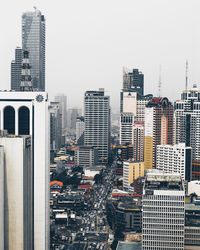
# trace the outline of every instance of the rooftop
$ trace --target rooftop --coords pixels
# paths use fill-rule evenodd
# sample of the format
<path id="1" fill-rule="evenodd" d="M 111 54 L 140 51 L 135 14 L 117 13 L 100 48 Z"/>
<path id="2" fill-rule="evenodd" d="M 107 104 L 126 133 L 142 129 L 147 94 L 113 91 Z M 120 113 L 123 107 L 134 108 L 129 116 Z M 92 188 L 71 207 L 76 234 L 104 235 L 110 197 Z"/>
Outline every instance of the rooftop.
<path id="1" fill-rule="evenodd" d="M 141 243 L 135 242 L 118 242 L 118 244 L 116 250 L 141 250 L 142 248 L 142 247 Z"/>

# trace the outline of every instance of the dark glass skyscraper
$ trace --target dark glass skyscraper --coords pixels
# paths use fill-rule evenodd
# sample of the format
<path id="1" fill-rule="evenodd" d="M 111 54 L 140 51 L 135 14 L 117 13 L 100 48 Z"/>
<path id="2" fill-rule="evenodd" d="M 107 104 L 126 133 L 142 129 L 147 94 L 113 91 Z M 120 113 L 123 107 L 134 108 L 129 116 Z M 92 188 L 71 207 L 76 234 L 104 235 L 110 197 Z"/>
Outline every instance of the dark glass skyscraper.
<path id="1" fill-rule="evenodd" d="M 18 46 L 15 50 L 15 61 L 14 59 L 11 63 L 11 89 L 17 91 L 21 90 L 20 89 L 21 77 L 21 72 L 22 56 L 22 49 L 19 47 Z"/>
<path id="2" fill-rule="evenodd" d="M 123 75 L 123 91 L 137 92 L 140 96 L 143 96 L 144 94 L 144 74 L 137 69 L 133 69 L 133 71 L 130 71 L 124 70 Z"/>
<path id="3" fill-rule="evenodd" d="M 22 18 L 22 49 L 25 50 L 29 51 L 29 55 L 31 68 L 31 72 L 32 82 L 33 88 L 39 91 L 44 91 L 45 89 L 45 19 L 44 15 L 42 15 L 40 11 L 35 8 L 35 11 L 31 12 L 27 12 L 23 13 Z"/>

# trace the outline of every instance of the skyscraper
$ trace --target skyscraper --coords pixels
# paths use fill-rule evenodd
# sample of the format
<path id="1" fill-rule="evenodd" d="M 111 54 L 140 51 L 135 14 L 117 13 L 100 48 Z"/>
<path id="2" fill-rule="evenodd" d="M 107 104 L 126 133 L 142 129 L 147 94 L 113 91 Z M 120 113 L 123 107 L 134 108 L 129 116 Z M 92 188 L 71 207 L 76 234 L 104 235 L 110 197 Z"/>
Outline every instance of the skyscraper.
<path id="1" fill-rule="evenodd" d="M 155 97 L 150 101 L 147 103 L 145 110 L 145 143 L 144 154 L 145 168 L 149 169 L 150 168 L 155 167 L 156 161 L 156 146 L 162 144 L 172 144 L 173 142 L 173 113 L 174 109 L 173 106 L 166 97 L 163 98 L 159 97 L 159 98 Z"/>
<path id="2" fill-rule="evenodd" d="M 107 163 L 108 161 L 109 154 L 110 148 L 110 97 L 105 95 L 104 94 L 104 89 L 99 89 L 99 91 L 87 91 L 85 92 L 84 103 L 84 111 L 85 125 L 84 140 L 84 144 L 96 147 L 98 150 L 99 161 L 103 163 Z"/>
<path id="3" fill-rule="evenodd" d="M 142 228 L 142 250 L 167 250 L 171 249 L 176 250 L 184 250 L 184 225 L 185 221 L 184 216 L 184 206 L 185 192 L 183 182 L 179 174 L 168 174 L 158 171 L 154 170 L 151 172 L 147 173 L 145 181 L 143 191 L 142 206 L 142 215 L 143 219 Z"/>
<path id="4" fill-rule="evenodd" d="M 34 246 L 34 204 L 33 197 L 34 193 L 33 188 L 33 171 L 31 157 L 32 159 L 31 140 L 30 136 L 8 136 L 0 136 L 0 144 L 4 151 L 3 159 L 4 163 L 3 170 L 4 168 L 4 182 L 5 192 L 3 192 L 4 198 L 4 207 L 5 209 L 4 214 L 5 244 L 5 249 L 19 249 L 24 250 L 31 249 L 29 250 L 37 249 Z"/>
<path id="5" fill-rule="evenodd" d="M 186 145 L 192 147 L 192 159 L 193 163 L 192 176 L 193 180 L 200 179 L 200 142 L 199 144 L 200 138 L 200 91 L 195 84 L 192 89 L 185 90 L 182 92 L 181 99 L 175 102 L 175 119 L 174 123 L 175 127 L 175 143 L 186 143 Z"/>
<path id="6" fill-rule="evenodd" d="M 0 94 L 0 130 L 7 130 L 9 134 L 16 135 L 31 135 L 32 141 L 32 160 L 34 176 L 34 250 L 49 250 L 49 140 L 48 117 L 48 97 L 46 92 L 16 92 L 2 91 Z"/>
<path id="7" fill-rule="evenodd" d="M 36 9 L 32 12 L 27 12 L 23 13 L 22 18 L 22 49 L 25 50 L 29 51 L 31 69 L 31 73 L 32 81 L 33 88 L 39 91 L 44 91 L 45 89 L 45 18 L 40 11 L 35 8 Z"/>
<path id="8" fill-rule="evenodd" d="M 14 59 L 11 63 L 11 89 L 17 91 L 21 90 L 20 89 L 21 77 L 22 57 L 22 49 L 19 47 L 18 46 L 15 50 L 15 61 Z"/>
<path id="9" fill-rule="evenodd" d="M 67 96 L 66 96 L 63 94 L 59 94 L 55 96 L 55 102 L 58 102 L 60 107 L 59 109 L 60 111 L 62 122 L 62 131 L 64 134 L 64 129 L 66 129 L 67 125 Z"/>
<path id="10" fill-rule="evenodd" d="M 144 94 L 144 76 L 142 72 L 141 72 L 137 69 L 133 69 L 132 72 L 124 69 L 123 72 L 123 91 L 127 91 L 136 92 L 141 96 L 145 95 Z"/>

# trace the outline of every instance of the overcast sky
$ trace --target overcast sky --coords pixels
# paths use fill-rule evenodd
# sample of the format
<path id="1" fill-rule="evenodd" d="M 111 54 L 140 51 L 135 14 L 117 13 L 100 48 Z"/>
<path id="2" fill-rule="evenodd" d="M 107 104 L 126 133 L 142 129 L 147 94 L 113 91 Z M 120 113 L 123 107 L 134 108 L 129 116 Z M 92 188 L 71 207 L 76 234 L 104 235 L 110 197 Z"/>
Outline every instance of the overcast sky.
<path id="1" fill-rule="evenodd" d="M 10 89 L 10 63 L 14 56 L 14 50 L 16 46 L 21 46 L 21 14 L 25 11 L 33 10 L 33 6 L 37 6 L 46 17 L 46 89 L 51 97 L 58 92 L 66 94 L 68 98 L 68 107 L 82 106 L 84 91 L 91 89 L 105 88 L 107 94 L 111 96 L 111 101 L 113 109 L 119 108 L 119 94 L 122 84 L 122 67 L 138 68 L 145 74 L 145 93 L 158 94 L 159 65 L 162 64 L 162 95 L 166 96 L 173 100 L 179 98 L 180 92 L 185 87 L 185 63 L 187 58 L 189 62 L 189 85 L 200 82 L 200 0 L 194 0 L 70 0 L 7 0 L 1 2 L 0 28 L 1 32 L 0 47 L 0 89 Z"/>

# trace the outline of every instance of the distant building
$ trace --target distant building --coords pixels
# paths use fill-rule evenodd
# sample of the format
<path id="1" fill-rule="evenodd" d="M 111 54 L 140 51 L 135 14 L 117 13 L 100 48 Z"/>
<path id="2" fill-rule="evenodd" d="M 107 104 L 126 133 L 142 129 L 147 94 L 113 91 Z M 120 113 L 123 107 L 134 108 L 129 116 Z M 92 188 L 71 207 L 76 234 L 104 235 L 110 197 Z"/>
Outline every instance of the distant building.
<path id="1" fill-rule="evenodd" d="M 86 91 L 84 99 L 84 113 L 85 125 L 84 140 L 84 144 L 89 146 L 93 146 L 98 149 L 99 163 L 108 163 L 110 152 L 110 134 L 111 130 L 110 125 L 110 97 L 104 94 L 104 89 L 99 89 L 99 91 Z"/>
<path id="2" fill-rule="evenodd" d="M 34 195 L 34 190 L 33 192 L 34 184 L 33 185 L 34 177 L 34 173 L 31 160 L 32 156 L 31 143 L 31 137 L 29 136 L 19 137 L 21 136 L 7 136 L 5 137 L 0 137 L 0 145 L 4 152 L 4 157 L 3 155 L 4 162 L 3 166 L 5 174 L 4 177 L 5 188 L 4 197 L 4 225 L 5 233 L 4 238 L 5 242 L 5 248 L 1 249 L 21 249 L 25 250 L 27 249 L 34 250 Z"/>
<path id="3" fill-rule="evenodd" d="M 85 126 L 84 117 L 82 116 L 78 117 L 77 116 L 76 123 L 76 141 L 78 145 L 83 145 L 84 143 L 84 134 Z"/>
<path id="4" fill-rule="evenodd" d="M 94 166 L 98 164 L 98 151 L 95 147 L 89 146 L 85 146 L 85 145 L 83 146 L 79 146 L 75 153 L 75 163 L 80 166 L 85 167 L 90 167 Z"/>
<path id="5" fill-rule="evenodd" d="M 58 102 L 59 104 L 59 108 L 62 121 L 61 125 L 62 127 L 62 133 L 63 135 L 64 131 L 67 127 L 67 97 L 63 94 L 59 94 L 55 96 L 55 102 Z"/>
<path id="6" fill-rule="evenodd" d="M 196 85 L 193 85 L 193 88 L 183 91 L 181 95 L 181 99 L 175 102 L 174 122 L 175 126 L 175 143 L 186 143 L 186 146 L 192 146 L 192 167 L 193 165 L 192 174 L 192 180 L 200 180 L 200 144 L 198 143 L 200 140 L 200 89 L 198 89 Z"/>
<path id="7" fill-rule="evenodd" d="M 145 143 L 144 154 L 145 168 L 148 169 L 154 168 L 156 165 L 156 146 L 162 144 L 172 144 L 173 142 L 173 113 L 174 109 L 173 106 L 166 97 L 162 98 L 159 98 L 155 97 L 151 100 L 150 100 L 146 106 L 145 111 Z"/>
<path id="8" fill-rule="evenodd" d="M 184 248 L 184 225 L 185 221 L 184 206 L 185 192 L 183 182 L 179 174 L 169 174 L 154 170 L 147 173 L 144 185 L 143 194 L 142 205 L 143 203 L 142 212 L 143 221 L 142 228 L 142 232 L 143 236 L 142 243 L 142 250 L 160 250 L 164 249 L 183 250 Z"/>
<path id="9" fill-rule="evenodd" d="M 181 176 L 183 180 L 188 180 L 186 181 L 190 182 L 192 178 L 192 148 L 185 145 L 185 143 L 179 143 L 181 144 L 171 145 L 158 145 L 156 149 L 156 168 L 163 171 L 167 173 L 179 173 Z"/>
<path id="10" fill-rule="evenodd" d="M 68 126 L 67 124 L 68 129 L 71 134 L 75 135 L 76 131 L 76 121 L 78 117 L 82 116 L 82 110 L 79 108 L 72 108 L 68 109 L 68 114 L 67 112 L 68 120 Z"/>
<path id="11" fill-rule="evenodd" d="M 123 186 L 124 190 L 129 190 L 130 188 L 130 184 L 131 184 L 138 178 L 144 176 L 144 162 L 136 162 L 129 160 L 123 162 Z"/>
<path id="12" fill-rule="evenodd" d="M 125 145 L 132 144 L 133 136 L 133 130 L 134 118 L 133 113 L 121 113 L 120 120 L 120 145 Z"/>
<path id="13" fill-rule="evenodd" d="M 20 89 L 21 78 L 22 64 L 22 49 L 19 47 L 18 46 L 15 50 L 15 61 L 14 59 L 11 63 L 11 89 L 17 91 L 21 90 Z"/>
<path id="14" fill-rule="evenodd" d="M 134 116 L 136 116 L 137 110 L 137 96 L 138 96 L 137 92 L 124 91 L 120 93 L 120 106 L 121 104 L 120 112 L 133 113 Z"/>
<path id="15" fill-rule="evenodd" d="M 31 12 L 27 12 L 23 13 L 22 18 L 22 49 L 25 50 L 29 51 L 30 55 L 31 74 L 33 86 L 33 88 L 38 90 L 39 91 L 45 91 L 45 18 L 40 11 L 35 8 L 35 10 Z"/>
<path id="16" fill-rule="evenodd" d="M 60 109 L 60 103 L 58 102 L 51 102 L 49 107 L 50 121 L 50 151 L 54 151 L 54 152 L 60 148 L 62 143 L 61 144 L 62 134 L 62 117 Z"/>
<path id="17" fill-rule="evenodd" d="M 144 94 L 144 76 L 142 72 L 141 72 L 137 69 L 133 69 L 132 71 L 126 70 L 124 68 L 123 73 L 123 91 L 129 91 L 136 92 L 140 95 L 143 96 Z"/>
<path id="18" fill-rule="evenodd" d="M 133 129 L 132 141 L 133 149 L 133 160 L 136 162 L 143 162 L 144 160 L 144 125 L 143 123 L 135 122 L 132 129 Z"/>

